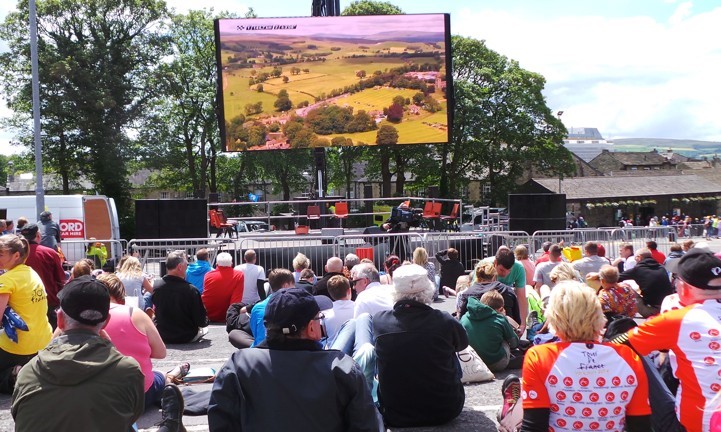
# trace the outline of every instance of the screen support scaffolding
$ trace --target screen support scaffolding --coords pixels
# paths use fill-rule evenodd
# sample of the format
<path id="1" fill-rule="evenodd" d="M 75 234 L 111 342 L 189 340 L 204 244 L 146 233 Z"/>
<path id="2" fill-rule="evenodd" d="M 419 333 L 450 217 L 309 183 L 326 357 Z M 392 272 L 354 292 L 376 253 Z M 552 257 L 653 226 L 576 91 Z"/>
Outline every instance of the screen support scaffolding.
<path id="1" fill-rule="evenodd" d="M 326 155 L 325 148 L 314 148 L 314 158 L 316 166 L 316 183 L 317 197 L 321 198 L 325 197 L 326 185 L 324 181 L 326 168 Z M 340 4 L 339 0 L 312 0 L 312 16 L 340 16 Z"/>

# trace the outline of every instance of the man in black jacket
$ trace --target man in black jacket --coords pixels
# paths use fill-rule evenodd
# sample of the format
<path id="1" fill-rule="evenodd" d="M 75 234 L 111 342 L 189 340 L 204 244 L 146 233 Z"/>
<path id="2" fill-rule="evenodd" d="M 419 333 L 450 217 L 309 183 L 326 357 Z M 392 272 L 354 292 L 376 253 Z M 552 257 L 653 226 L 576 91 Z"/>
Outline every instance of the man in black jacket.
<path id="1" fill-rule="evenodd" d="M 631 269 L 620 274 L 619 281 L 630 280 L 634 280 L 639 286 L 641 293 L 636 299 L 639 313 L 646 318 L 660 313 L 660 306 L 665 296 L 673 293 L 673 289 L 670 282 L 668 274 L 665 268 L 654 259 L 650 250 L 646 248 L 637 251 L 636 256 L 637 264 Z"/>
<path id="2" fill-rule="evenodd" d="M 458 277 L 465 275 L 466 271 L 459 259 L 459 253 L 455 248 L 450 248 L 445 250 L 440 251 L 435 255 L 441 267 L 440 284 L 440 294 L 444 294 L 444 287 L 447 287 L 453 290 L 455 290 Z"/>
<path id="3" fill-rule="evenodd" d="M 314 288 L 313 295 L 323 295 L 329 298 L 331 298 L 328 292 L 327 285 L 328 280 L 335 275 L 339 275 L 343 276 L 343 270 L 344 264 L 342 259 L 337 257 L 332 257 L 327 260 L 325 267 L 325 272 L 322 278 L 318 280 Z"/>
<path id="4" fill-rule="evenodd" d="M 155 324 L 164 342 L 179 344 L 195 341 L 207 333 L 208 320 L 205 308 L 202 302 L 200 291 L 185 280 L 185 276 L 188 262 L 184 251 L 180 250 L 169 253 L 166 259 L 167 274 L 159 281 L 155 282 L 152 297 L 152 301 L 155 308 Z"/>
<path id="5" fill-rule="evenodd" d="M 218 373 L 213 386 L 208 409 L 208 422 L 211 430 L 224 431 L 236 430 L 279 431 L 384 431 L 383 422 L 374 404 L 363 374 L 351 357 L 334 350 L 323 350 L 319 342 L 323 335 L 321 309 L 333 308 L 330 300 L 321 296 L 313 296 L 303 289 L 289 288 L 274 293 L 268 301 L 265 313 L 266 339 L 256 348 L 236 351 Z"/>

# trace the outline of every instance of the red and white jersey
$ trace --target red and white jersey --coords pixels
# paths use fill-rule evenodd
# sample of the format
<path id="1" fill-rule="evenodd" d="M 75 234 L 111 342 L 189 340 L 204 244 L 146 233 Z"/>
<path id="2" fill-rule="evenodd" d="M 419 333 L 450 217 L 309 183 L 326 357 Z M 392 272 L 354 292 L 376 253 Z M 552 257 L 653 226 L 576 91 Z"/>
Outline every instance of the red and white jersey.
<path id="1" fill-rule="evenodd" d="M 709 431 L 712 412 L 719 408 L 718 402 L 711 402 L 721 389 L 721 300 L 708 300 L 703 303 L 693 305 L 677 310 L 672 310 L 651 319 L 628 333 L 630 343 L 640 354 L 645 355 L 655 350 L 670 350 L 670 360 L 676 377 L 681 381 L 676 399 L 676 411 L 680 421 L 689 431 Z"/>
<path id="2" fill-rule="evenodd" d="M 640 358 L 628 346 L 591 342 L 560 342 L 534 346 L 526 354 L 522 374 L 522 397 L 524 409 L 550 408 L 549 431 L 624 431 L 625 415 L 640 416 L 650 414 L 647 379 Z"/>

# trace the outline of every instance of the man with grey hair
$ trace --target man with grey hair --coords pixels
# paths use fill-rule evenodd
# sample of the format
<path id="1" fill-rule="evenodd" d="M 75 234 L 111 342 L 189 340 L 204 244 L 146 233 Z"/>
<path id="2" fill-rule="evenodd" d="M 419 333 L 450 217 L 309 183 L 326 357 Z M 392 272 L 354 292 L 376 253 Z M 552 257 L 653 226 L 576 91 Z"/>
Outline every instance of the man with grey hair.
<path id="1" fill-rule="evenodd" d="M 362 263 L 354 267 L 352 274 L 351 286 L 355 288 L 358 293 L 354 306 L 354 317 L 356 318 L 365 312 L 372 315 L 382 310 L 388 310 L 392 309 L 393 303 L 393 290 L 392 286 L 380 284 L 380 277 L 377 269 L 372 264 Z"/>
<path id="2" fill-rule="evenodd" d="M 352 270 L 354 266 L 360 263 L 360 259 L 356 254 L 350 253 L 348 254 L 347 254 L 344 260 L 344 266 L 348 275 L 349 275 Z"/>
<path id="3" fill-rule="evenodd" d="M 435 286 L 428 280 L 426 270 L 420 266 L 411 264 L 402 266 L 395 270 L 393 278 L 395 304 L 392 310 L 377 312 L 372 319 L 372 324 L 378 375 L 378 400 L 385 424 L 394 427 L 412 427 L 440 425 L 449 422 L 461 413 L 466 398 L 456 353 L 468 347 L 468 338 L 465 330 L 460 323 L 447 312 L 431 308 Z"/>
<path id="4" fill-rule="evenodd" d="M 59 334 L 19 372 L 13 396 L 12 413 L 17 431 L 60 430 L 72 430 L 87 431 L 95 430 L 127 432 L 144 411 L 144 378 L 138 363 L 130 357 L 123 356 L 112 344 L 103 330 L 109 320 L 110 295 L 106 287 L 89 276 L 82 276 L 69 282 L 60 293 L 60 308 L 57 314 Z"/>
<path id="5" fill-rule="evenodd" d="M 155 308 L 155 322 L 162 339 L 166 343 L 182 344 L 196 341 L 207 333 L 208 318 L 199 291 L 184 279 L 188 264 L 187 257 L 184 250 L 178 250 L 167 254 L 166 265 L 167 274 L 163 276 L 161 280 L 155 282 L 152 297 L 152 302 Z"/>
<path id="6" fill-rule="evenodd" d="M 225 322 L 226 318 L 226 314 L 230 304 L 241 302 L 243 296 L 244 286 L 244 275 L 242 271 L 233 268 L 233 260 L 231 255 L 226 252 L 221 252 L 216 259 L 216 269 L 212 270 L 205 275 L 204 280 L 204 284 L 205 288 L 201 295 L 203 303 L 207 312 L 208 318 L 211 322 Z"/>
<path id="7" fill-rule="evenodd" d="M 338 275 L 344 276 L 343 272 L 344 264 L 342 259 L 338 257 L 330 257 L 327 261 L 325 267 L 325 272 L 322 278 L 318 280 L 314 288 L 314 295 L 323 295 L 331 298 L 328 292 L 327 285 L 328 280 L 332 277 Z"/>

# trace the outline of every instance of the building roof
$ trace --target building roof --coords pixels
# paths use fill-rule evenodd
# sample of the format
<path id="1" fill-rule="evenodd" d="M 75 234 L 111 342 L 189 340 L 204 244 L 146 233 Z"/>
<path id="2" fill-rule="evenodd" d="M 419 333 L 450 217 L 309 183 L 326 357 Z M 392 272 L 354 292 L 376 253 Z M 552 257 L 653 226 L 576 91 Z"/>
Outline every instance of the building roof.
<path id="1" fill-rule="evenodd" d="M 655 151 L 649 152 L 611 152 L 604 150 L 601 154 L 594 159 L 601 157 L 611 157 L 623 165 L 632 166 L 656 166 L 664 164 L 674 164 L 670 161 L 667 158 Z M 593 165 L 594 161 L 589 162 Z"/>
<path id="2" fill-rule="evenodd" d="M 578 177 L 561 180 L 561 193 L 566 194 L 567 200 L 586 200 L 629 197 L 644 197 L 701 194 L 721 194 L 721 183 L 715 182 L 703 176 L 697 175 L 657 175 L 652 176 L 635 176 L 613 177 L 609 176 L 595 177 Z M 553 178 L 547 179 L 535 178 L 531 181 L 554 193 L 559 193 L 559 178 Z"/>
<path id="3" fill-rule="evenodd" d="M 577 127 L 572 127 L 567 129 L 568 133 L 567 138 L 570 139 L 583 139 L 602 140 L 603 138 L 600 132 L 597 128 Z"/>

